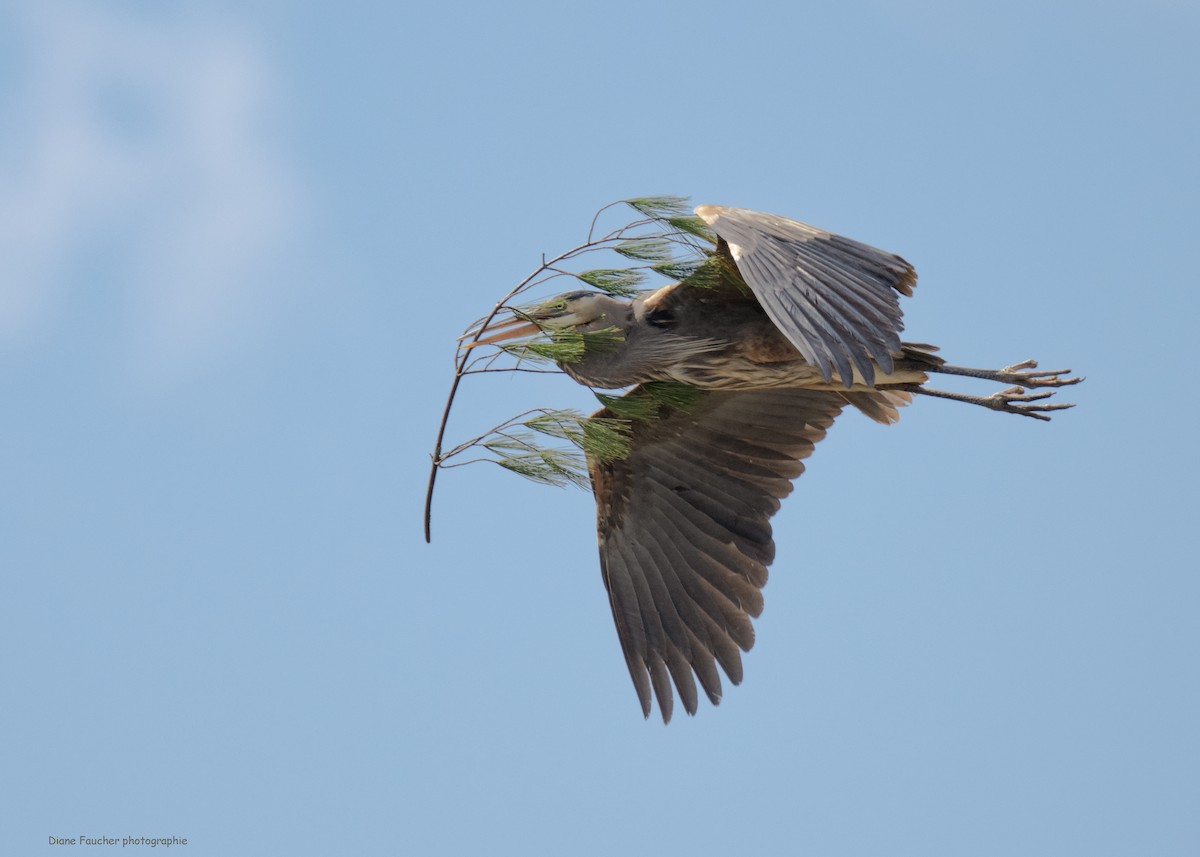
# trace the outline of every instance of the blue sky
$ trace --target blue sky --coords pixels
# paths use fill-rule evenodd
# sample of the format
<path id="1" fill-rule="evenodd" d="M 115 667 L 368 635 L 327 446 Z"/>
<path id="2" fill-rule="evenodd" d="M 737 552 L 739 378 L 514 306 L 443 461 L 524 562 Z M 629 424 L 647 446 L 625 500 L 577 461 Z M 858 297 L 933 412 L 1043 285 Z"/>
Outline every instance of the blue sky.
<path id="1" fill-rule="evenodd" d="M 1200 414 L 1191 386 L 1200 220 L 1200 10 L 1179 2 L 728 4 L 283 4 L 9 3 L 0 4 L 0 676 L 7 725 L 0 734 L 0 853 L 42 854 L 50 836 L 185 836 L 188 854 L 920 854 L 1194 854 L 1200 845 L 1200 688 L 1194 427 Z M 964 365 L 1000 365 L 1030 357 L 1087 374 L 1073 410 L 1047 425 L 926 398 L 889 429 L 848 414 L 832 429 L 775 522 L 778 552 L 744 683 L 693 718 L 643 722 L 617 644 L 597 568 L 590 496 L 535 486 L 492 467 L 461 468 L 440 479 L 431 546 L 422 542 L 420 517 L 429 451 L 451 372 L 454 337 L 548 254 L 574 246 L 600 204 L 657 192 L 782 213 L 905 255 L 921 272 L 906 331 Z M 532 405 L 587 406 L 587 393 L 563 377 L 476 380 L 461 393 L 452 440 Z"/>

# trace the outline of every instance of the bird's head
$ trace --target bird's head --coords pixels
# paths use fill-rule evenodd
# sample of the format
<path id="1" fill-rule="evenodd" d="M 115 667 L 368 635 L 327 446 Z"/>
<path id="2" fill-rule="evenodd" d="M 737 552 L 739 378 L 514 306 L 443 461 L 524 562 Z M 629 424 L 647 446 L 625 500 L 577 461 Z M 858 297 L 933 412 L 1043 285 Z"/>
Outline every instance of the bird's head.
<path id="1" fill-rule="evenodd" d="M 561 294 L 529 309 L 516 311 L 511 319 L 489 326 L 484 330 L 468 332 L 468 336 L 483 333 L 489 333 L 466 347 L 496 343 L 534 334 L 542 331 L 569 330 L 591 332 L 622 326 L 628 314 L 629 304 L 599 292 L 578 290 Z"/>

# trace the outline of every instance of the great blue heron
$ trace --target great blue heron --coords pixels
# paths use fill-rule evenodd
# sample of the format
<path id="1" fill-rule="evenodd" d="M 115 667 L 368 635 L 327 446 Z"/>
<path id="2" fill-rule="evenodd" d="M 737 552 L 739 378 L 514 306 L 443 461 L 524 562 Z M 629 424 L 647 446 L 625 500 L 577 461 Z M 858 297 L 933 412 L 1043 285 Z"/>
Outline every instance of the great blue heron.
<path id="1" fill-rule="evenodd" d="M 696 678 L 713 705 L 722 699 L 718 662 L 734 685 L 743 679 L 740 651 L 749 651 L 774 549 L 770 519 L 804 468 L 803 461 L 847 404 L 880 423 L 893 423 L 913 393 L 944 397 L 1043 420 L 1069 404 L 1042 404 L 1052 392 L 1027 393 L 1025 388 L 1052 388 L 1080 382 L 1066 370 L 1040 371 L 1032 359 L 994 371 L 948 366 L 932 346 L 901 342 L 902 318 L 898 295 L 912 296 L 915 270 L 901 257 L 789 219 L 743 209 L 703 205 L 694 210 L 718 238 L 712 260 L 720 273 L 701 284 L 689 278 L 629 301 L 587 291 L 568 292 L 504 322 L 471 332 L 478 346 L 545 331 L 616 332 L 612 338 L 585 346 L 583 354 L 560 368 L 582 384 L 606 390 L 638 385 L 625 396 L 644 396 L 645 385 L 668 380 L 698 390 L 686 407 L 658 401 L 655 419 L 631 421 L 629 454 L 611 462 L 589 456 L 588 467 L 596 500 L 601 568 L 620 642 L 645 716 L 650 716 L 652 693 L 665 723 L 673 711 L 672 682 L 688 714 L 697 710 Z M 984 398 L 926 388 L 931 373 L 966 375 L 1014 386 Z M 593 417 L 614 417 L 614 409 L 604 408 Z"/>

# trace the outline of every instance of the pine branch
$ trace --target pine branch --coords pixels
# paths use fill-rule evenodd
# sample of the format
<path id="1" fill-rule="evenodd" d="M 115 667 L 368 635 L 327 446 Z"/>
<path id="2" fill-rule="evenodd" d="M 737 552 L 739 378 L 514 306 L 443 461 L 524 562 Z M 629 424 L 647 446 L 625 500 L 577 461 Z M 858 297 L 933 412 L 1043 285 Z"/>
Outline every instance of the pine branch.
<path id="1" fill-rule="evenodd" d="M 588 351 L 594 353 L 619 345 L 625 339 L 619 330 L 613 328 L 596 331 L 580 331 L 560 329 L 553 329 L 545 331 L 549 341 L 526 340 L 500 345 L 501 350 L 514 356 L 519 360 L 564 363 L 580 362 Z"/>
<path id="2" fill-rule="evenodd" d="M 495 461 L 502 467 L 538 483 L 560 487 L 573 486 L 586 489 L 588 482 L 588 476 L 581 456 L 555 449 L 544 448 L 527 453 L 503 457 Z"/>
<path id="3" fill-rule="evenodd" d="M 610 295 L 617 297 L 630 297 L 637 294 L 639 286 L 644 282 L 645 276 L 638 270 L 634 268 L 624 268 L 610 269 L 596 269 L 579 273 L 575 275 L 581 281 Z"/>
<path id="4" fill-rule="evenodd" d="M 638 198 L 625 200 L 626 204 L 650 218 L 659 220 L 690 215 L 690 205 L 687 197 L 668 195 Z"/>
<path id="5" fill-rule="evenodd" d="M 618 253 L 632 259 L 659 263 L 668 262 L 672 259 L 672 247 L 669 241 L 661 237 L 649 237 L 645 238 L 633 238 L 623 241 L 612 248 Z"/>
<path id="6" fill-rule="evenodd" d="M 708 226 L 702 219 L 692 216 L 666 217 L 664 221 L 677 230 L 696 236 L 712 244 L 716 243 L 715 237 Z"/>
<path id="7" fill-rule="evenodd" d="M 543 337 L 495 344 L 493 353 L 474 351 L 496 317 L 507 310 L 526 318 L 533 307 L 513 307 L 514 300 L 559 278 L 568 277 L 616 297 L 634 297 L 645 281 L 646 271 L 697 285 L 719 281 L 720 269 L 712 267 L 714 239 L 704 223 L 691 215 L 686 197 L 656 196 L 622 201 L 642 217 L 601 235 L 597 233 L 601 218 L 622 203 L 613 203 L 598 210 L 582 243 L 538 265 L 460 337 L 453 378 L 436 434 L 426 495 L 424 523 L 426 541 L 431 539 L 432 502 L 438 470 L 466 462 L 452 460 L 472 449 L 486 453 L 479 460 L 489 460 L 535 481 L 558 485 L 586 485 L 586 457 L 613 461 L 628 454 L 631 420 L 656 418 L 661 407 L 687 407 L 687 394 L 670 388 L 683 385 L 647 385 L 647 392 L 634 397 L 598 396 L 613 415 L 609 418 L 585 418 L 575 412 L 538 410 L 532 418 L 514 417 L 446 452 L 443 447 L 453 405 L 464 376 L 511 371 L 546 371 L 527 368 L 521 364 L 568 364 L 579 360 L 590 351 L 618 345 L 622 340 L 616 330 L 584 333 L 568 330 L 543 331 Z M 603 250 L 645 264 L 628 267 L 604 266 L 574 271 L 574 262 Z M 570 449 L 545 445 L 540 438 L 551 438 L 572 444 Z"/>
<path id="8" fill-rule="evenodd" d="M 636 390 L 621 396 L 616 396 L 598 393 L 595 395 L 601 404 L 619 419 L 630 421 L 641 421 L 650 422 L 658 419 L 663 411 L 689 411 L 695 407 L 700 394 L 698 389 L 689 385 L 676 382 L 651 382 L 643 384 Z"/>

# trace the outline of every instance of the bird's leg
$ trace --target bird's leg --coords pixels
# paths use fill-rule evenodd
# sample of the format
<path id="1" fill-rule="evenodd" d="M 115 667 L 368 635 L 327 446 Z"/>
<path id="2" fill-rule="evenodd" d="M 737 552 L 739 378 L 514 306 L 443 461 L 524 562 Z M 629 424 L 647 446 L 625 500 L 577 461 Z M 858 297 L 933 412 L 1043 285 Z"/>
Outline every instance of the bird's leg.
<path id="1" fill-rule="evenodd" d="M 1033 394 L 1027 394 L 1024 387 L 1015 386 L 988 396 L 975 396 L 937 390 L 913 384 L 900 386 L 899 388 L 914 393 L 969 403 L 999 411 L 1022 415 L 1045 421 L 1050 419 L 1045 412 L 1067 409 L 1075 406 L 1069 403 L 1053 404 L 1029 404 L 1053 396 L 1052 391 Z M 1068 383 L 1076 383 L 1079 379 L 1071 379 Z"/>
<path id="2" fill-rule="evenodd" d="M 997 370 L 991 370 L 952 366 L 943 364 L 934 366 L 930 365 L 921 367 L 924 371 L 973 377 L 1029 388 L 1059 387 L 1076 384 L 1082 381 L 1083 377 L 1062 377 L 1072 371 L 1068 369 L 1049 371 L 1023 371 L 1037 368 L 1038 364 L 1036 360 L 1031 359 Z"/>

